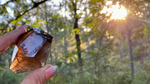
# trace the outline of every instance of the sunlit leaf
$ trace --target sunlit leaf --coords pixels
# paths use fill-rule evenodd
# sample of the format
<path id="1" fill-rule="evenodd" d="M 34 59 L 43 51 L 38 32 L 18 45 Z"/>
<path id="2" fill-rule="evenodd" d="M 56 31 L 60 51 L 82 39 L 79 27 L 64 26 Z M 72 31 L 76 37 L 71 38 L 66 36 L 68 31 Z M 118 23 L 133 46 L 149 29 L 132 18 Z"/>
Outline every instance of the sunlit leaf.
<path id="1" fill-rule="evenodd" d="M 93 23 L 88 23 L 87 26 L 89 27 L 93 27 Z"/>
<path id="2" fill-rule="evenodd" d="M 58 14 L 57 14 L 52 17 L 56 18 L 60 15 Z"/>
<path id="3" fill-rule="evenodd" d="M 47 24 L 47 22 L 43 20 L 38 20 L 38 22 L 43 22 L 41 23 Z"/>
<path id="4" fill-rule="evenodd" d="M 13 24 L 13 25 L 17 23 L 17 20 L 13 20 L 12 22 L 11 20 L 11 24 Z"/>
<path id="5" fill-rule="evenodd" d="M 36 28 L 37 27 L 38 29 L 39 25 L 34 24 L 31 26 Z"/>
<path id="6" fill-rule="evenodd" d="M 24 17 L 20 17 L 16 20 L 21 21 L 22 21 L 22 18 Z"/>
<path id="7" fill-rule="evenodd" d="M 90 19 L 87 17 L 86 16 L 85 21 L 88 21 Z"/>
<path id="8" fill-rule="evenodd" d="M 79 17 L 78 13 L 77 15 L 76 13 L 75 18 Z"/>
<path id="9" fill-rule="evenodd" d="M 77 28 L 72 31 L 75 32 L 77 34 L 79 34 L 80 30 Z"/>
<path id="10" fill-rule="evenodd" d="M 28 24 L 30 24 L 30 22 L 28 20 L 24 21 Z"/>
<path id="11" fill-rule="evenodd" d="M 40 23 L 38 22 L 34 23 L 39 26 L 40 26 Z"/>

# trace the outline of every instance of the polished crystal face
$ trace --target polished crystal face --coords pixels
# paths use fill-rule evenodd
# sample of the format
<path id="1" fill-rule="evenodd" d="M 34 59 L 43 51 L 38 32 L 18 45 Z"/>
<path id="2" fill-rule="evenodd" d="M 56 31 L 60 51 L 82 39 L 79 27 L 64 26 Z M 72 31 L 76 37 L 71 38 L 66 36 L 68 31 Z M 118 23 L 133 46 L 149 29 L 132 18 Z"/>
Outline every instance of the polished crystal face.
<path id="1" fill-rule="evenodd" d="M 53 37 L 37 28 L 34 28 L 30 30 L 26 33 L 20 36 L 18 40 L 12 56 L 12 63 L 10 67 L 11 70 L 15 73 L 19 73 L 24 72 L 31 71 L 35 69 L 39 68 L 45 65 L 46 60 L 49 53 L 50 47 L 52 40 Z"/>
<path id="2" fill-rule="evenodd" d="M 26 57 L 34 57 L 43 45 L 46 41 L 46 39 L 35 33 L 32 34 L 25 39 L 20 45 L 20 47 Z"/>

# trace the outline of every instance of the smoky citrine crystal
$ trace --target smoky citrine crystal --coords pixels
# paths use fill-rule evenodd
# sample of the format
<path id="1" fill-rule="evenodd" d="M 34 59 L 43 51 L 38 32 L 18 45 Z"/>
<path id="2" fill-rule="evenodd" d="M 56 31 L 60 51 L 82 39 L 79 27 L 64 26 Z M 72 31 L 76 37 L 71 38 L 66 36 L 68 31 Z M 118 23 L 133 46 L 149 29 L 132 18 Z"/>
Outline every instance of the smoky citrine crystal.
<path id="1" fill-rule="evenodd" d="M 31 29 L 19 37 L 13 52 L 12 58 L 12 62 L 10 66 L 10 69 L 15 73 L 20 73 L 34 70 L 35 69 L 39 68 L 45 65 L 47 58 L 47 57 L 49 54 L 50 48 L 52 41 L 53 37 L 50 35 L 46 33 L 38 28 L 33 28 Z"/>

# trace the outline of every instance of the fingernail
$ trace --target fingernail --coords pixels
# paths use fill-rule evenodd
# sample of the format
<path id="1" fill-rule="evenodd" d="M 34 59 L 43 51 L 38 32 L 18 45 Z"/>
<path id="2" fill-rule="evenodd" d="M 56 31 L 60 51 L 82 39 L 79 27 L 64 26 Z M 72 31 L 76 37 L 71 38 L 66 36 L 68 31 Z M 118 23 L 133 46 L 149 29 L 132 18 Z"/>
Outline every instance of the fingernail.
<path id="1" fill-rule="evenodd" d="M 17 28 L 18 29 L 24 29 L 29 25 L 24 25 Z"/>
<path id="2" fill-rule="evenodd" d="M 45 72 L 46 79 L 48 79 L 54 75 L 57 70 L 58 67 L 56 66 L 51 66 L 53 67 L 49 67 Z"/>

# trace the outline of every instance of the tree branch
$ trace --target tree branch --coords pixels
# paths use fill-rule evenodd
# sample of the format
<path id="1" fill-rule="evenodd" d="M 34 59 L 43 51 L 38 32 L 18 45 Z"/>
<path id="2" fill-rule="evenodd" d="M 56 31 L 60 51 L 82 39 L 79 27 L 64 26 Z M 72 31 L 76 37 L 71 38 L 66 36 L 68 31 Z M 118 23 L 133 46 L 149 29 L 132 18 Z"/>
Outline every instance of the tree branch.
<path id="1" fill-rule="evenodd" d="M 35 4 L 29 9 L 28 9 L 21 14 L 19 15 L 13 20 L 16 20 L 27 13 L 28 12 L 33 9 L 37 7 L 41 4 L 49 0 L 44 0 L 40 2 L 32 2 Z M 6 29 L 11 22 L 12 21 L 14 21 L 12 20 L 10 20 L 10 22 L 9 20 L 7 24 L 2 30 L 2 32 Z M 12 0 L 10 1 L 15 1 L 13 0 Z M 10 3 L 8 2 L 7 2 L 5 3 Z"/>

